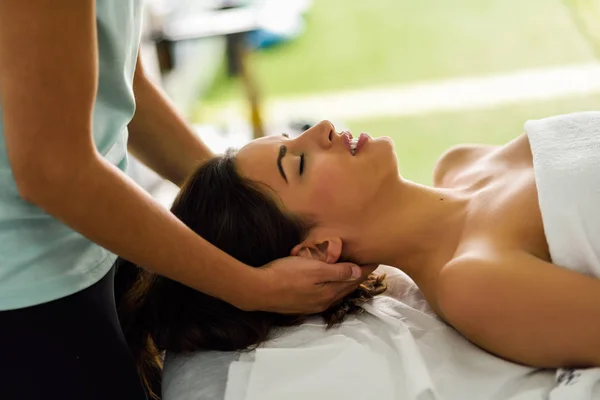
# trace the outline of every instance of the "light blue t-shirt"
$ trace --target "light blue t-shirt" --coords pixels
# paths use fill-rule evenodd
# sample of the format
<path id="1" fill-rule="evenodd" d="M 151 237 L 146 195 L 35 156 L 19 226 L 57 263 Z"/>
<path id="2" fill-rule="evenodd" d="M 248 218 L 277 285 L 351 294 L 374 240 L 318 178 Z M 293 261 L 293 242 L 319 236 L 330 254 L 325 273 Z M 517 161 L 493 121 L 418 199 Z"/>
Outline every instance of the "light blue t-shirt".
<path id="1" fill-rule="evenodd" d="M 92 285 L 106 274 L 117 257 L 66 226 L 37 207 L 22 200 L 18 193 L 8 160 L 1 115 L 2 107 L 0 103 L 0 310 L 16 309 L 43 303 L 73 294 Z M 136 110 L 132 86 L 141 32 L 141 0 L 96 0 L 99 69 L 98 90 L 93 113 L 93 137 L 97 150 L 108 161 L 124 171 L 127 165 L 126 145 L 127 141 L 127 126 Z"/>

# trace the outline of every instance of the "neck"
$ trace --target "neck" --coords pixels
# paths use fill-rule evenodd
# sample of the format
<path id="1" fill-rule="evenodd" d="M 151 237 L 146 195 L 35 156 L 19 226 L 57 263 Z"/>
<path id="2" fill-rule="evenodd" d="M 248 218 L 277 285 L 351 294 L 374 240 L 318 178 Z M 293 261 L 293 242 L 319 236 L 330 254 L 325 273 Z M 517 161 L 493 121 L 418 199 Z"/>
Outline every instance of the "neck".
<path id="1" fill-rule="evenodd" d="M 360 227 L 353 247 L 356 251 L 352 258 L 367 263 L 377 263 L 397 267 L 409 275 L 414 280 L 418 280 L 423 274 L 427 274 L 431 268 L 445 264 L 455 252 L 459 237 L 462 231 L 467 210 L 467 198 L 458 191 L 424 186 L 399 178 L 397 184 L 391 186 L 390 191 L 378 199 L 378 203 L 373 205 L 365 218 L 360 220 Z"/>

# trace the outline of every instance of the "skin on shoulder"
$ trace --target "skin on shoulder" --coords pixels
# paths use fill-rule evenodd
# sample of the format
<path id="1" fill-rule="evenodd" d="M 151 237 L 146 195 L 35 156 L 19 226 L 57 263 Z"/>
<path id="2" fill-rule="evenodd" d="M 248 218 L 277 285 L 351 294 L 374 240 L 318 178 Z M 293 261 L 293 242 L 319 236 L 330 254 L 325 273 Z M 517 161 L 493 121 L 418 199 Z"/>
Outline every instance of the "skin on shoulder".
<path id="1" fill-rule="evenodd" d="M 493 151 L 499 148 L 499 146 L 470 144 L 460 144 L 452 147 L 445 151 L 435 164 L 433 172 L 433 178 L 434 186 L 439 187 L 447 187 L 451 186 L 450 182 L 459 174 L 461 170 L 470 164 L 484 157 Z"/>
<path id="2" fill-rule="evenodd" d="M 600 366 L 600 280 L 565 269 L 521 251 L 510 252 L 482 254 L 468 254 L 453 260 L 442 269 L 438 285 L 438 305 L 445 320 L 475 344 L 492 353 L 514 362 L 543 368 Z"/>
<path id="3" fill-rule="evenodd" d="M 467 338 L 480 347 L 503 358 L 526 365 L 550 368 L 592 366 L 600 365 L 600 280 L 557 266 L 550 261 L 539 212 L 532 168 L 532 157 L 527 135 L 523 134 L 501 147 L 487 146 L 458 146 L 446 152 L 436 167 L 436 184 L 451 188 L 461 186 L 474 193 L 470 214 L 474 215 L 460 249 L 441 269 L 436 280 L 432 305 L 438 314 Z M 472 186 L 479 181 L 488 184 Z"/>

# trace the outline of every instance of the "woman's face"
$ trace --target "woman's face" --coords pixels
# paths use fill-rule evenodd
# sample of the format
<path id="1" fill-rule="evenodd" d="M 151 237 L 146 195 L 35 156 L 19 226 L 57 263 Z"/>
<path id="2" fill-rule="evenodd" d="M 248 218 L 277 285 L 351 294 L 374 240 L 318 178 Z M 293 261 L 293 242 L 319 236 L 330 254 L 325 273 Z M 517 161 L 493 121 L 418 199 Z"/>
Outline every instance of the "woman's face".
<path id="1" fill-rule="evenodd" d="M 343 238 L 343 234 L 350 229 L 357 227 L 358 223 L 374 203 L 376 198 L 385 194 L 385 187 L 398 179 L 397 162 L 391 139 L 385 138 L 362 140 L 354 156 L 349 146 L 347 133 L 336 133 L 333 125 L 328 121 L 322 121 L 295 139 L 289 139 L 283 136 L 272 136 L 255 140 L 238 151 L 236 158 L 238 167 L 242 176 L 266 185 L 276 192 L 275 200 L 279 203 L 283 210 L 296 215 L 309 217 L 318 227 L 328 229 L 329 233 Z"/>

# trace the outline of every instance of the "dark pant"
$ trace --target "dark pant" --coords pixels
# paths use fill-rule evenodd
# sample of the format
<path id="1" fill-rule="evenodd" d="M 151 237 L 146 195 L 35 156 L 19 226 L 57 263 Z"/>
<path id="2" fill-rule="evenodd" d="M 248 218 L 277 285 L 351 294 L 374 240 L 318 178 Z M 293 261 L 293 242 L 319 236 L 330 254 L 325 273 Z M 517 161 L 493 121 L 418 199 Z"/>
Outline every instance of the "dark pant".
<path id="1" fill-rule="evenodd" d="M 114 300 L 114 267 L 107 275 L 94 285 L 80 292 L 58 300 L 27 308 L 0 312 L 0 400 L 40 400 L 44 399 L 79 400 L 146 400 L 147 398 L 119 324 Z"/>

